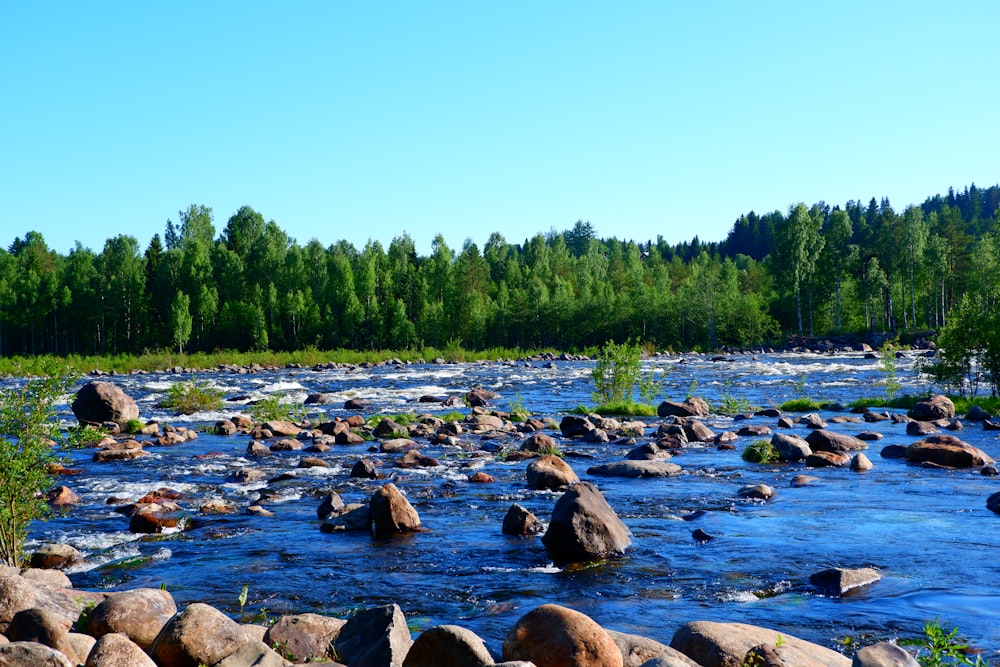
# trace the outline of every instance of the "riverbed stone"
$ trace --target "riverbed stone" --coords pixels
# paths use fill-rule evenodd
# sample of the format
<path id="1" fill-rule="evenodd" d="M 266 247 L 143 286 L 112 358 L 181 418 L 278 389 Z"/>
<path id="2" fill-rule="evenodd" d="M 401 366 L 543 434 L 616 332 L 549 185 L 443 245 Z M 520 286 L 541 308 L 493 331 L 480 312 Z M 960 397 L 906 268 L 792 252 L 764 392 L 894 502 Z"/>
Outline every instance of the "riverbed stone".
<path id="1" fill-rule="evenodd" d="M 370 531 L 372 527 L 372 517 L 370 504 L 352 503 L 346 505 L 342 508 L 331 511 L 320 528 L 321 532 L 328 533 L 343 531 Z"/>
<path id="2" fill-rule="evenodd" d="M 157 664 L 178 667 L 198 667 L 203 664 L 213 665 L 232 654 L 243 645 L 257 640 L 245 628 L 215 608 L 202 603 L 193 603 L 170 619 L 155 639 L 149 650 L 149 654 Z"/>
<path id="3" fill-rule="evenodd" d="M 911 654 L 901 647 L 891 642 L 880 642 L 860 649 L 855 653 L 850 667 L 920 667 L 919 663 Z"/>
<path id="4" fill-rule="evenodd" d="M 870 459 L 862 452 L 860 452 L 851 459 L 850 466 L 850 470 L 857 472 L 866 472 L 872 470 L 874 466 Z"/>
<path id="5" fill-rule="evenodd" d="M 804 459 L 812 453 L 812 449 L 806 440 L 798 436 L 781 432 L 776 432 L 771 437 L 770 442 L 777 451 L 782 461 L 791 462 L 795 462 Z"/>
<path id="6" fill-rule="evenodd" d="M 807 466 L 816 468 L 825 467 L 845 467 L 850 464 L 851 458 L 848 454 L 839 452 L 819 451 L 815 451 L 806 457 L 805 462 Z"/>
<path id="7" fill-rule="evenodd" d="M 540 667 L 623 667 L 624 661 L 620 650 L 614 640 L 600 625 L 584 614 L 569 608 L 553 604 L 544 604 L 527 613 L 518 620 L 503 642 L 503 659 L 529 661 Z"/>
<path id="8" fill-rule="evenodd" d="M 350 478 L 374 479 L 378 479 L 378 471 L 373 461 L 366 457 L 359 460 L 351 467 Z"/>
<path id="9" fill-rule="evenodd" d="M 331 650 L 335 641 L 346 622 L 344 620 L 312 613 L 302 614 L 284 615 L 268 628 L 263 638 L 264 643 L 268 646 L 280 646 L 282 654 L 298 662 L 316 662 L 333 658 Z"/>
<path id="10" fill-rule="evenodd" d="M 756 484 L 743 486 L 737 491 L 737 495 L 743 498 L 759 500 L 770 500 L 775 494 L 775 490 L 767 484 Z"/>
<path id="11" fill-rule="evenodd" d="M 350 617 L 341 629 L 334 643 L 334 653 L 340 661 L 352 667 L 402 667 L 403 661 L 413 642 L 405 617 L 398 605 L 392 604 L 360 611 Z"/>
<path id="12" fill-rule="evenodd" d="M 906 423 L 906 434 L 913 436 L 926 436 L 937 432 L 938 428 L 934 423 L 923 421 L 914 420 Z"/>
<path id="13" fill-rule="evenodd" d="M 263 424 L 263 428 L 271 432 L 274 436 L 285 437 L 294 437 L 299 435 L 303 431 L 300 427 L 286 420 L 270 420 Z"/>
<path id="14" fill-rule="evenodd" d="M 63 569 L 80 561 L 83 557 L 79 551 L 70 545 L 66 544 L 44 544 L 32 553 L 29 562 L 31 568 L 52 569 Z"/>
<path id="15" fill-rule="evenodd" d="M 687 421 L 683 426 L 684 432 L 686 437 L 689 442 L 702 442 L 704 443 L 711 442 L 716 438 L 716 433 L 709 428 L 706 424 L 699 420 L 692 419 Z"/>
<path id="16" fill-rule="evenodd" d="M 60 651 L 36 642 L 12 642 L 5 644 L 0 644 L 0 665 L 14 667 L 74 667 L 73 663 Z"/>
<path id="17" fill-rule="evenodd" d="M 556 450 L 557 446 L 555 441 L 550 435 L 536 430 L 523 440 L 518 451 L 527 452 L 552 452 Z"/>
<path id="18" fill-rule="evenodd" d="M 123 634 L 117 633 L 109 633 L 98 639 L 87 657 L 85 667 L 158 667 L 144 650 Z"/>
<path id="19" fill-rule="evenodd" d="M 401 458 L 396 461 L 396 467 L 405 469 L 424 468 L 437 467 L 441 465 L 437 459 L 431 456 L 423 454 L 418 450 L 414 449 L 406 452 Z"/>
<path id="20" fill-rule="evenodd" d="M 98 425 L 104 422 L 113 422 L 120 425 L 139 417 L 138 407 L 134 399 L 130 397 L 119 387 L 111 382 L 95 381 L 86 384 L 79 389 L 71 407 L 74 414 L 81 423 L 94 425 Z"/>
<path id="21" fill-rule="evenodd" d="M 683 469 L 679 465 L 663 461 L 651 460 L 626 460 L 594 466 L 588 469 L 587 473 L 591 475 L 633 478 L 667 477 L 679 475 Z"/>
<path id="22" fill-rule="evenodd" d="M 177 613 L 177 607 L 170 593 L 166 589 L 138 588 L 111 594 L 93 609 L 87 621 L 87 632 L 98 639 L 107 634 L 115 633 L 122 634 L 144 650 L 148 649 L 166 624 Z"/>
<path id="23" fill-rule="evenodd" d="M 933 435 L 912 444 L 907 448 L 907 459 L 912 462 L 928 462 L 938 465 L 953 468 L 981 467 L 995 462 L 991 457 L 980 449 L 966 443 L 955 436 L 947 435 Z"/>
<path id="24" fill-rule="evenodd" d="M 748 651 L 761 644 L 775 643 L 780 634 L 782 643 L 803 651 L 810 659 L 815 660 L 826 667 L 849 667 L 850 659 L 835 651 L 806 641 L 777 630 L 741 623 L 723 623 L 708 621 L 696 621 L 683 624 L 673 635 L 670 646 L 680 651 L 703 667 L 740 667 Z"/>
<path id="25" fill-rule="evenodd" d="M 374 534 L 378 537 L 388 537 L 401 533 L 418 530 L 421 522 L 418 513 L 394 484 L 389 483 L 384 485 L 372 495 L 369 503 Z"/>
<path id="26" fill-rule="evenodd" d="M 647 637 L 605 629 L 615 642 L 622 654 L 624 667 L 641 667 L 647 665 L 654 660 L 660 661 L 656 667 L 699 667 L 696 663 L 688 658 L 678 651 L 664 644 Z"/>
<path id="27" fill-rule="evenodd" d="M 443 625 L 430 628 L 419 635 L 410 648 L 403 662 L 403 667 L 465 667 L 471 665 L 492 665 L 494 660 L 482 639 L 472 631 L 456 625 Z"/>
<path id="28" fill-rule="evenodd" d="M 16 612 L 4 632 L 5 636 L 11 641 L 37 642 L 53 648 L 59 649 L 59 642 L 70 631 L 72 623 L 69 619 L 52 611 L 34 607 Z"/>
<path id="29" fill-rule="evenodd" d="M 1000 492 L 997 492 L 990 495 L 987 499 L 986 505 L 989 510 L 996 513 L 1000 513 Z"/>
<path id="30" fill-rule="evenodd" d="M 557 490 L 578 482 L 579 478 L 571 466 L 558 456 L 552 455 L 544 455 L 532 461 L 527 467 L 526 474 L 527 484 L 530 489 L 537 490 Z"/>
<path id="31" fill-rule="evenodd" d="M 814 452 L 818 451 L 835 452 L 846 452 L 867 449 L 868 445 L 863 441 L 855 437 L 848 434 L 822 429 L 815 429 L 806 437 L 806 441 Z"/>
<path id="32" fill-rule="evenodd" d="M 709 413 L 709 406 L 705 400 L 695 397 L 691 397 L 682 402 L 665 400 L 658 406 L 657 413 L 660 418 L 672 416 L 681 417 L 686 417 L 707 416 Z"/>
<path id="33" fill-rule="evenodd" d="M 908 415 L 913 419 L 921 421 L 932 421 L 940 419 L 952 419 L 956 416 L 954 403 L 947 396 L 941 395 L 937 395 L 921 401 L 916 404 L 908 411 Z"/>
<path id="34" fill-rule="evenodd" d="M 556 502 L 548 528 L 542 540 L 556 564 L 583 562 L 622 553 L 631 543 L 631 533 L 607 502 L 598 488 L 589 482 L 579 482 L 566 491 Z"/>
<path id="35" fill-rule="evenodd" d="M 882 576 L 878 571 L 872 568 L 830 568 L 810 575 L 810 583 L 823 594 L 832 597 L 842 597 L 854 590 L 871 584 L 880 580 Z"/>
<path id="36" fill-rule="evenodd" d="M 811 657 L 799 648 L 785 644 L 782 639 L 781 643 L 767 643 L 758 645 L 750 649 L 745 656 L 742 664 L 757 667 L 825 667 L 824 663 Z"/>
<path id="37" fill-rule="evenodd" d="M 519 504 L 514 503 L 509 509 L 504 518 L 502 525 L 502 532 L 507 535 L 522 536 L 534 535 L 540 533 L 544 528 L 540 520 L 531 512 Z"/>
<path id="38" fill-rule="evenodd" d="M 292 667 L 292 663 L 287 660 L 266 644 L 260 641 L 255 641 L 241 645 L 236 651 L 217 663 L 212 667 Z"/>

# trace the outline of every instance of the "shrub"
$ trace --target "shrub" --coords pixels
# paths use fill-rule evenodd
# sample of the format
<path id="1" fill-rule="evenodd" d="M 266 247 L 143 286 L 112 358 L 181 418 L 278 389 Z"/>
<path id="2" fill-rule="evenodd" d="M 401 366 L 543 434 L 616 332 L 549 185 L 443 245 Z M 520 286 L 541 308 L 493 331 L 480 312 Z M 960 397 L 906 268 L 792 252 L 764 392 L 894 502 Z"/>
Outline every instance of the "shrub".
<path id="1" fill-rule="evenodd" d="M 779 409 L 785 412 L 809 412 L 821 410 L 821 404 L 817 401 L 807 398 L 799 398 L 786 401 L 779 406 Z"/>
<path id="2" fill-rule="evenodd" d="M 780 455 L 776 448 L 767 440 L 757 440 L 746 447 L 742 453 L 742 458 L 746 461 L 753 463 L 774 463 L 780 461 Z"/>
<path id="3" fill-rule="evenodd" d="M 207 381 L 199 381 L 193 379 L 189 382 L 175 383 L 168 389 L 163 399 L 159 402 L 158 408 L 171 409 L 180 414 L 191 414 L 203 411 L 219 410 L 222 406 L 223 391 L 212 388 Z"/>
<path id="4" fill-rule="evenodd" d="M 303 405 L 281 401 L 280 397 L 272 395 L 255 402 L 248 407 L 248 412 L 255 422 L 280 421 L 298 422 L 305 418 L 306 411 Z"/>
<path id="5" fill-rule="evenodd" d="M 56 374 L 29 381 L 23 387 L 0 390 L 0 561 L 9 566 L 20 567 L 24 560 L 23 548 L 28 526 L 32 520 L 44 518 L 49 510 L 42 494 L 50 484 L 51 478 L 47 465 L 57 460 L 52 444 L 60 438 L 53 406 L 56 400 L 66 392 L 71 382 L 68 377 Z"/>
<path id="6" fill-rule="evenodd" d="M 641 367 L 640 362 L 641 348 L 630 341 L 620 344 L 610 341 L 598 353 L 595 366 L 591 374 L 594 381 L 595 390 L 592 395 L 598 403 L 619 403 L 631 398 L 640 377 Z"/>

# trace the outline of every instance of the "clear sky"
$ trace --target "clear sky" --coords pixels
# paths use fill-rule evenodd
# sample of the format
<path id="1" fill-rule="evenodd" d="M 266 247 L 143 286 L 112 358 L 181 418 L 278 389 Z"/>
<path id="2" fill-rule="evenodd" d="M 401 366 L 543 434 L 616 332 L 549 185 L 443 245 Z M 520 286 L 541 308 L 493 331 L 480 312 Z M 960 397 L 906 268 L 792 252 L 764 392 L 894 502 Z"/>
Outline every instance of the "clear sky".
<path id="1" fill-rule="evenodd" d="M 64 254 L 78 241 L 99 253 L 107 238 L 130 233 L 143 247 L 190 203 L 212 207 L 217 233 L 240 205 L 249 204 L 303 245 L 314 237 L 326 246 L 344 238 L 360 248 L 371 238 L 387 244 L 406 231 L 425 255 L 439 232 L 455 250 L 468 238 L 482 246 L 494 230 L 513 242 L 589 220 L 599 236 L 637 240 L 722 240 L 742 212 L 787 211 L 790 204 L 888 197 L 898 210 L 949 188 L 1000 183 L 999 1 L 734 2 L 430 2 L 72 2 L 6 3 L 0 24 L 0 242 L 4 247 L 31 230 L 42 232 L 50 247 Z"/>

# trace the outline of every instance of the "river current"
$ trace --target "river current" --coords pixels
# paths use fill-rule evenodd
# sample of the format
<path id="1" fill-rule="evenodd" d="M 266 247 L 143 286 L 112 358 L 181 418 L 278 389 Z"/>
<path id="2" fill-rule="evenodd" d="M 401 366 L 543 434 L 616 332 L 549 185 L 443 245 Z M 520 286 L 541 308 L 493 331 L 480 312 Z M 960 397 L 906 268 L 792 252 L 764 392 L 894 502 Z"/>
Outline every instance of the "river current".
<path id="1" fill-rule="evenodd" d="M 559 493 L 529 491 L 524 480 L 527 463 L 472 457 L 467 449 L 517 446 L 520 436 L 485 441 L 469 435 L 466 449 L 421 443 L 421 451 L 440 459 L 442 467 L 412 470 L 393 469 L 394 456 L 368 451 L 375 443 L 336 447 L 321 455 L 331 467 L 297 469 L 302 452 L 282 452 L 261 461 L 245 457 L 250 437 L 208 435 L 181 445 L 147 447 L 153 457 L 105 464 L 91 463 L 93 449 L 71 451 L 71 465 L 83 473 L 59 479 L 83 498 L 77 506 L 31 527 L 29 548 L 45 542 L 70 543 L 86 555 L 69 573 L 76 588 L 105 591 L 165 585 L 180 606 L 201 600 L 243 620 L 307 611 L 345 617 L 357 609 L 393 602 L 400 604 L 415 631 L 446 623 L 462 625 L 480 634 L 495 651 L 518 617 L 545 602 L 579 609 L 610 629 L 645 635 L 668 644 L 678 625 L 694 619 L 754 623 L 835 648 L 921 634 L 922 624 L 936 619 L 987 651 L 1000 649 L 997 516 L 986 509 L 986 497 L 1000 489 L 1000 480 L 974 471 L 929 469 L 877 456 L 884 445 L 912 443 L 903 424 L 831 424 L 830 429 L 850 433 L 876 429 L 885 435 L 867 451 L 876 467 L 866 474 L 838 468 L 808 469 L 802 464 L 762 465 L 743 462 L 739 452 L 753 439 L 741 437 L 733 451 L 692 445 L 671 460 L 684 468 L 678 477 L 654 479 L 597 478 L 586 474 L 591 465 L 622 459 L 630 443 L 588 444 L 556 438 L 579 477 L 594 482 L 633 534 L 633 547 L 622 557 L 584 568 L 555 568 L 540 539 L 503 536 L 500 527 L 508 508 L 517 501 L 546 522 Z M 577 405 L 592 404 L 591 361 L 509 362 L 428 364 L 328 370 L 287 369 L 248 374 L 199 372 L 196 379 L 210 382 L 232 399 L 221 412 L 176 416 L 155 407 L 168 387 L 191 376 L 162 373 L 111 377 L 139 404 L 141 418 L 200 428 L 242 411 L 247 402 L 275 394 L 299 404 L 314 391 L 333 394 L 332 406 L 310 406 L 314 421 L 352 414 L 341 408 L 347 398 L 364 398 L 374 404 L 371 413 L 444 412 L 438 405 L 414 402 L 420 395 L 460 395 L 478 386 L 499 394 L 492 406 L 502 410 L 519 403 L 539 417 L 559 419 Z M 681 400 L 691 391 L 716 407 L 728 396 L 764 408 L 800 396 L 840 403 L 885 392 L 880 362 L 860 354 L 738 354 L 721 361 L 698 355 L 654 357 L 643 364 L 664 377 L 663 399 Z M 364 455 L 373 458 L 416 507 L 426 531 L 383 541 L 362 533 L 320 533 L 316 511 L 322 495 L 335 489 L 346 502 L 365 502 L 384 481 L 349 479 L 350 466 Z M 187 529 L 160 535 L 134 535 L 108 498 L 136 498 L 164 486 L 184 493 L 179 503 L 192 515 Z M 823 596 L 809 586 L 809 574 L 831 567 L 876 567 L 883 579 L 843 599 Z M 245 514 L 199 516 L 198 507 L 217 497 L 247 508 L 264 491 L 272 518 Z M 933 391 L 914 352 L 896 363 L 904 394 Z M 1000 459 L 998 436 L 968 422 L 958 436 Z M 261 467 L 270 481 L 288 472 L 290 479 L 246 485 L 226 481 L 244 467 Z M 763 482 L 778 490 L 770 502 L 740 499 L 735 493 L 744 485 Z M 754 422 L 775 427 L 775 418 L 760 417 L 738 424 L 720 413 L 706 420 L 716 433 Z M 496 478 L 492 484 L 469 484 L 468 475 L 480 469 Z M 811 486 L 793 487 L 789 480 L 802 472 L 820 478 Z M 58 408 L 67 425 L 75 422 L 66 399 Z M 700 543 L 691 536 L 698 527 L 716 538 Z M 248 597 L 242 609 L 238 598 L 245 585 Z M 805 426 L 790 431 L 805 436 Z"/>

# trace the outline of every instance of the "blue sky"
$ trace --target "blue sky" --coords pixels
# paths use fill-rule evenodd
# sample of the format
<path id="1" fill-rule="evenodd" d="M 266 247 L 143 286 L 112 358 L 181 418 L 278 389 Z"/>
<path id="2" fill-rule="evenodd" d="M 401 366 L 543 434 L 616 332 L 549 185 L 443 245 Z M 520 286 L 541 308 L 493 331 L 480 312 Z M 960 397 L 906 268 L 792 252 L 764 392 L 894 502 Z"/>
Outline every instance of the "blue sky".
<path id="1" fill-rule="evenodd" d="M 677 3 L 665 2 L 372 2 L 10 3 L 0 24 L 0 128 L 0 245 L 33 230 L 41 232 L 51 247 L 64 254 L 78 241 L 99 252 L 107 238 L 128 233 L 145 245 L 191 203 L 212 207 L 217 233 L 240 205 L 249 204 L 302 244 L 315 237 L 326 246 L 344 238 L 360 248 L 371 238 L 386 245 L 406 231 L 425 255 L 438 232 L 456 250 L 469 238 L 481 246 L 495 230 L 512 243 L 587 219 L 601 236 L 647 241 L 722 240 L 742 212 L 784 210 L 798 201 L 837 203 L 887 196 L 898 210 L 953 187 L 1000 183 L 999 2 L 743 2 Z"/>

